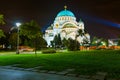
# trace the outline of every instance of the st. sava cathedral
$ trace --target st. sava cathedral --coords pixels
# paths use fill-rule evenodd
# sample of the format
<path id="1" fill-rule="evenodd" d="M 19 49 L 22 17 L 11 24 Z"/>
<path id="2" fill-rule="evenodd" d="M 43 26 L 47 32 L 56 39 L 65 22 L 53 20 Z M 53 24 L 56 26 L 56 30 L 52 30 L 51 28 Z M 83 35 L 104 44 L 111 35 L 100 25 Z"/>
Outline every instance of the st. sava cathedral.
<path id="1" fill-rule="evenodd" d="M 59 34 L 60 34 L 61 40 L 63 40 L 65 38 L 67 40 L 70 38 L 74 40 L 76 39 L 80 44 L 81 45 L 83 45 L 85 40 L 86 41 L 89 43 L 90 43 L 90 35 L 86 32 L 85 31 L 84 23 L 80 18 L 79 22 L 76 21 L 76 17 L 75 17 L 74 13 L 69 10 L 67 10 L 67 6 L 64 6 L 64 10 L 60 11 L 57 15 L 53 23 L 53 24 L 50 25 L 45 31 L 44 39 L 47 41 L 47 45 L 50 46 L 51 46 L 51 41 L 53 41 L 55 36 Z"/>

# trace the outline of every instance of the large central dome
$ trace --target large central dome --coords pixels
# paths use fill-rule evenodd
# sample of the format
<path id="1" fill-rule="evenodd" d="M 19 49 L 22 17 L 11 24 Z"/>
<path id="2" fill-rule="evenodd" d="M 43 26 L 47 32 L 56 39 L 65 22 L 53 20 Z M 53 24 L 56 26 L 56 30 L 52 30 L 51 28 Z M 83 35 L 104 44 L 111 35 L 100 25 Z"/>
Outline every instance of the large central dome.
<path id="1" fill-rule="evenodd" d="M 68 16 L 75 17 L 73 13 L 71 11 L 67 10 L 62 10 L 64 11 L 60 11 L 57 15 L 57 17 L 66 16 Z"/>

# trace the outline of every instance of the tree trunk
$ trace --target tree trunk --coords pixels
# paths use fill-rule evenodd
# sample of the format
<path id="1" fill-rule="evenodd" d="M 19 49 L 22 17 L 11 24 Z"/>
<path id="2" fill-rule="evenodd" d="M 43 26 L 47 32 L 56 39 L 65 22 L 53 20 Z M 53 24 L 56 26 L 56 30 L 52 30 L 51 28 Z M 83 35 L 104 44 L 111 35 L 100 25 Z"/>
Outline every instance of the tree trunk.
<path id="1" fill-rule="evenodd" d="M 35 52 L 36 57 L 37 55 L 37 49 L 36 51 L 37 47 L 36 44 L 37 46 L 36 42 L 36 38 L 35 38 L 34 42 Z"/>

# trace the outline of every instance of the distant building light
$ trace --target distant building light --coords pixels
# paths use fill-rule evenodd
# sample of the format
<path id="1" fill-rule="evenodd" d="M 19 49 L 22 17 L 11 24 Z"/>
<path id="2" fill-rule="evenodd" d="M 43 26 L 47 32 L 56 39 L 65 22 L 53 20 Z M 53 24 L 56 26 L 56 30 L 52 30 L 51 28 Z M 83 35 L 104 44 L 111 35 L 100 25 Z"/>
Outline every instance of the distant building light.
<path id="1" fill-rule="evenodd" d="M 19 23 L 16 23 L 17 28 L 18 27 L 22 24 L 18 22 Z"/>

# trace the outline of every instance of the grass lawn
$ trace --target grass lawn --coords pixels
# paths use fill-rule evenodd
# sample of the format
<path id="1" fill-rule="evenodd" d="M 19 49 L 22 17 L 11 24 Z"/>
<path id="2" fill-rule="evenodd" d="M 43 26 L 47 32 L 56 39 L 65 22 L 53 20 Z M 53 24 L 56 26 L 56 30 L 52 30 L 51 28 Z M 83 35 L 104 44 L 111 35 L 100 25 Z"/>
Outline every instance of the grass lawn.
<path id="1" fill-rule="evenodd" d="M 40 66 L 45 66 L 41 69 L 53 70 L 57 71 L 61 71 L 70 68 L 74 68 L 75 70 L 75 71 L 71 73 L 74 73 L 87 75 L 91 75 L 94 74 L 99 71 L 102 72 L 108 72 L 108 76 L 111 77 L 120 78 L 120 51 L 114 50 L 100 50 L 96 51 L 83 51 L 69 52 L 65 52 L 53 54 L 37 54 L 37 56 L 36 57 L 34 53 L 32 54 L 22 54 L 16 55 L 15 52 L 0 52 L 0 65 L 6 65 L 19 64 L 21 65 L 17 67 L 24 67 L 24 68 Z"/>

